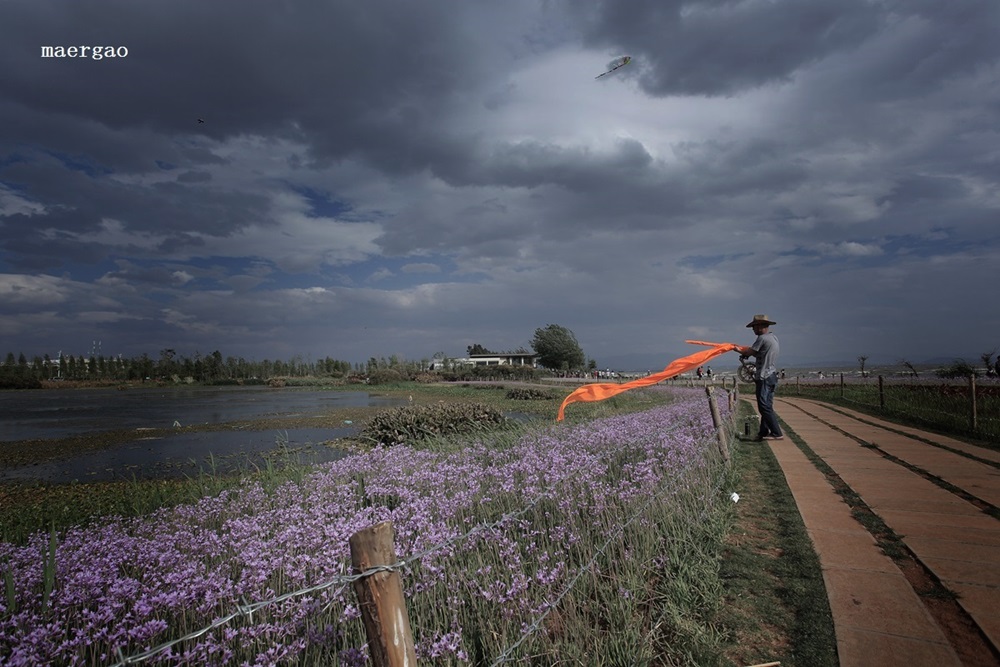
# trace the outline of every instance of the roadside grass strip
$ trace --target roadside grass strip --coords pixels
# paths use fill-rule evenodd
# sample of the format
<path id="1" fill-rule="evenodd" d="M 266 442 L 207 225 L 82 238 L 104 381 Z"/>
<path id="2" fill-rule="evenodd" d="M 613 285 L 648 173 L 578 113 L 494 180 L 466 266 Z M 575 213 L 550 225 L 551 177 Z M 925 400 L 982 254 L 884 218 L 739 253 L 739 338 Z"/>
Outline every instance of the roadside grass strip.
<path id="1" fill-rule="evenodd" d="M 110 517 L 90 525 L 36 533 L 23 546 L 0 541 L 0 662 L 11 665 L 139 663 L 161 665 L 367 664 L 366 637 L 349 585 L 337 585 L 350 571 L 349 536 L 373 524 L 390 519 L 418 655 L 423 665 L 529 663 L 536 664 L 639 665 L 724 664 L 725 640 L 716 622 L 721 607 L 720 555 L 734 512 L 703 391 L 674 389 L 674 402 L 642 412 L 511 433 L 481 434 L 457 447 L 378 447 L 314 469 L 299 479 L 276 485 L 253 479 L 193 503 L 161 509 L 146 517 Z M 233 620 L 207 629 L 227 615 Z"/>
<path id="2" fill-rule="evenodd" d="M 819 560 L 781 468 L 770 447 L 764 444 L 743 441 L 734 446 L 734 467 L 739 473 L 733 487 L 739 489 L 740 499 L 735 508 L 737 516 L 732 532 L 728 535 L 720 572 L 725 588 L 725 600 L 720 618 L 729 646 L 726 654 L 730 665 L 780 664 L 789 667 L 837 667 L 838 661 L 833 621 Z M 737 421 L 755 413 L 743 400 Z"/>

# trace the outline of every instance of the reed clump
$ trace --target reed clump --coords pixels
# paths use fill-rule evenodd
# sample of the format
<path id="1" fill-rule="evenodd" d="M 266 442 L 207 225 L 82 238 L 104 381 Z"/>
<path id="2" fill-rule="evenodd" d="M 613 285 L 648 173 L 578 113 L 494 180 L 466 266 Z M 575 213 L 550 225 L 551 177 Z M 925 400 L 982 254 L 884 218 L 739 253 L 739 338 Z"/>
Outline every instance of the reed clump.
<path id="1" fill-rule="evenodd" d="M 501 409 L 482 403 L 465 401 L 464 403 L 408 406 L 384 411 L 377 414 L 364 426 L 359 435 L 359 439 L 378 445 L 397 445 L 445 435 L 453 435 L 502 428 L 509 422 Z"/>

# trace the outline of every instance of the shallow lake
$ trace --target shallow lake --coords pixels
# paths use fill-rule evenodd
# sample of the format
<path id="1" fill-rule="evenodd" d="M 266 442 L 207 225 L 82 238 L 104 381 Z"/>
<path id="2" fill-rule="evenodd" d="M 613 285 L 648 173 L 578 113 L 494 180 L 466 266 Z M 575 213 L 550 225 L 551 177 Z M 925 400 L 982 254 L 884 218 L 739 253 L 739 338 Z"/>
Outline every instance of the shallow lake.
<path id="1" fill-rule="evenodd" d="M 194 476 L 202 472 L 228 472 L 266 465 L 266 456 L 281 446 L 289 457 L 304 463 L 317 463 L 341 458 L 346 453 L 322 443 L 355 433 L 355 426 L 262 431 L 244 430 L 194 432 L 185 431 L 154 438 L 144 430 L 250 421 L 270 417 L 309 417 L 327 414 L 337 408 L 402 405 L 402 399 L 373 396 L 367 393 L 287 388 L 195 388 L 108 390 L 38 390 L 0 393 L 0 442 L 53 439 L 114 430 L 136 430 L 135 439 L 102 451 L 87 452 L 56 461 L 0 469 L 0 481 L 59 483 L 139 478 L 164 478 Z"/>
<path id="2" fill-rule="evenodd" d="M 176 425 L 186 426 L 244 421 L 267 417 L 320 415 L 341 407 L 394 406 L 404 403 L 399 399 L 373 396 L 365 392 L 328 391 L 310 389 L 251 387 L 243 388 L 194 387 L 190 388 L 156 388 L 121 391 L 106 389 L 38 390 L 0 392 L 0 442 L 33 439 L 53 439 L 90 432 L 139 428 L 170 428 Z"/>

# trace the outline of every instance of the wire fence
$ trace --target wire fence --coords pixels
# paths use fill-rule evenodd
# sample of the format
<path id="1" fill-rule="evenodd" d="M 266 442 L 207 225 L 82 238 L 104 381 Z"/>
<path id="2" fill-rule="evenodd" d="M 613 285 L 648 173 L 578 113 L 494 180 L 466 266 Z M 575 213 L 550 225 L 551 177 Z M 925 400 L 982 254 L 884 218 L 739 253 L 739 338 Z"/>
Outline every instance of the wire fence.
<path id="1" fill-rule="evenodd" d="M 319 584 L 289 592 L 266 600 L 238 605 L 235 611 L 223 616 L 202 628 L 138 654 L 124 656 L 119 649 L 119 661 L 110 667 L 120 667 L 141 663 L 187 641 L 198 638 L 240 617 L 250 618 L 255 611 L 288 600 L 327 590 L 339 586 L 343 589 L 357 581 L 381 572 L 397 572 L 430 555 L 482 532 L 498 527 L 530 511 L 537 505 L 536 501 L 516 511 L 505 514 L 499 519 L 493 522 L 479 524 L 463 534 L 441 542 L 390 565 L 369 568 L 360 573 L 336 577 Z"/>
<path id="2" fill-rule="evenodd" d="M 361 580 L 383 572 L 402 572 L 431 555 L 444 551 L 481 533 L 487 533 L 505 526 L 536 509 L 543 497 L 513 511 L 507 512 L 494 521 L 480 523 L 463 533 L 440 542 L 389 565 L 373 567 L 359 573 L 334 577 L 320 583 L 255 602 L 244 601 L 232 611 L 219 617 L 204 627 L 133 655 L 125 655 L 120 648 L 116 651 L 118 660 L 110 667 L 122 667 L 144 663 L 185 643 L 199 638 L 240 618 L 252 619 L 254 613 L 286 601 L 336 589 L 333 593 L 334 600 L 323 608 L 324 613 L 341 598 L 347 587 Z M 524 625 L 521 634 L 501 651 L 491 663 L 491 667 L 497 667 L 516 659 L 517 652 L 532 635 L 541 629 L 546 618 L 593 568 L 611 546 L 618 541 L 629 527 L 642 518 L 672 489 L 676 479 L 665 477 L 660 485 L 636 510 L 609 533 L 607 539 L 594 550 L 591 556 L 568 580 L 556 596 L 542 605 L 542 610 L 528 623 Z M 714 508 L 713 500 L 718 500 L 728 477 L 725 466 L 719 466 L 715 456 L 707 455 L 711 463 L 713 483 L 704 496 L 701 512 L 693 518 L 692 525 L 700 525 Z M 733 436 L 733 410 L 725 422 L 717 425 L 711 440 Z M 707 438 L 703 444 L 708 452 L 716 451 Z M 729 401 L 731 407 L 736 397 L 735 385 Z M 714 400 L 710 395 L 710 402 L 715 410 Z M 729 463 L 727 454 L 724 462 Z"/>
<path id="3" fill-rule="evenodd" d="M 1000 382 L 995 377 L 954 379 L 913 378 L 884 376 L 850 377 L 840 375 L 827 378 L 791 378 L 782 383 L 780 391 L 787 395 L 814 398 L 854 407 L 876 414 L 899 419 L 932 429 L 994 441 L 1000 439 Z"/>

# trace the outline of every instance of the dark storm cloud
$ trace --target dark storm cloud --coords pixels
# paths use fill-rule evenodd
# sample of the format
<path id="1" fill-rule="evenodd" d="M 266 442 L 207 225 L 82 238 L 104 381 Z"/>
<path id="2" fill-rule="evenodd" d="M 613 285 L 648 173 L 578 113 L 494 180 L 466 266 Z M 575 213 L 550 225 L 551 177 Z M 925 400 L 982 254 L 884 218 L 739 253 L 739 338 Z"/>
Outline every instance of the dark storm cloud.
<path id="1" fill-rule="evenodd" d="M 731 95 L 747 89 L 790 81 L 799 71 L 826 59 L 865 47 L 865 43 L 891 30 L 899 33 L 887 42 L 874 46 L 858 79 L 852 80 L 852 99 L 900 98 L 954 76 L 969 73 L 982 63 L 995 60 L 1000 49 L 996 35 L 1000 6 L 991 0 L 924 1 L 814 0 L 806 3 L 796 0 L 754 1 L 610 0 L 595 5 L 584 30 L 587 42 L 632 54 L 641 68 L 640 81 L 643 89 L 654 95 Z"/>
<path id="2" fill-rule="evenodd" d="M 37 269 L 58 266 L 69 257 L 82 262 L 95 261 L 100 258 L 102 241 L 81 239 L 79 235 L 94 234 L 106 229 L 107 219 L 120 223 L 119 231 L 159 238 L 158 246 L 143 249 L 131 244 L 131 252 L 175 251 L 180 247 L 201 244 L 199 238 L 190 234 L 225 235 L 252 223 L 264 223 L 268 204 L 263 197 L 252 193 L 204 189 L 166 182 L 149 185 L 119 181 L 85 168 L 68 168 L 64 159 L 36 151 L 26 160 L 0 166 L 0 181 L 46 209 L 44 213 L 9 217 L 4 224 L 5 246 L 9 253 L 8 261 L 15 267 Z M 110 247 L 116 240 L 109 235 L 103 242 Z M 122 239 L 121 244 L 130 245 L 129 239 Z"/>
<path id="3" fill-rule="evenodd" d="M 996 258 L 1000 12 L 996 0 L 749 0 L 454 3 L 440 0 L 306 3 L 277 0 L 142 3 L 129 0 L 7 0 L 0 9 L 0 332 L 23 345 L 61 347 L 67 334 L 103 340 L 129 354 L 172 347 L 269 357 L 309 353 L 358 359 L 395 353 L 414 358 L 444 349 L 451 355 L 476 342 L 492 346 L 526 344 L 535 327 L 554 321 L 572 327 L 594 356 L 637 350 L 662 361 L 666 340 L 725 339 L 754 312 L 778 312 L 794 352 L 797 337 L 835 357 L 881 335 L 904 341 L 921 309 L 977 312 L 954 330 L 982 333 L 997 317 L 981 308 Z M 126 45 L 128 58 L 95 60 L 39 58 L 41 45 Z M 636 61 L 611 78 L 592 79 L 608 58 L 628 53 Z M 850 342 L 828 333 L 836 324 L 852 330 Z M 960 348 L 957 333 L 936 338 Z"/>
<path id="4" fill-rule="evenodd" d="M 766 2 L 688 2 L 681 0 L 616 0 L 597 4 L 587 27 L 587 40 L 596 45 L 613 47 L 631 55 L 642 65 L 641 84 L 651 94 L 729 95 L 748 88 L 787 81 L 797 70 L 842 49 L 854 47 L 878 29 L 879 14 L 875 4 L 862 0 L 782 0 Z"/>
<path id="5" fill-rule="evenodd" d="M 499 145 L 493 148 L 491 153 L 478 167 L 460 174 L 450 175 L 449 182 L 457 185 L 472 184 L 532 188 L 547 185 L 555 185 L 576 192 L 592 191 L 596 187 L 608 188 L 631 179 L 651 166 L 652 158 L 639 141 L 622 138 L 610 153 L 597 153 L 583 147 L 564 147 L 549 143 L 533 141 Z"/>
<path id="6" fill-rule="evenodd" d="M 0 83 L 5 92 L 4 120 L 17 122 L 21 141 L 42 142 L 48 123 L 19 118 L 28 108 L 36 118 L 67 117 L 94 124 L 88 129 L 95 146 L 72 142 L 75 150 L 98 156 L 112 168 L 124 167 L 132 156 L 96 146 L 106 128 L 136 132 L 147 130 L 174 137 L 199 133 L 218 140 L 249 132 L 308 136 L 316 159 L 333 159 L 353 154 L 367 155 L 385 166 L 419 168 L 440 148 L 425 136 L 437 126 L 439 114 L 453 92 L 465 90 L 475 81 L 477 62 L 471 40 L 475 37 L 459 27 L 465 10 L 450 3 L 279 3 L 267 1 L 201 3 L 184 0 L 160 4 L 107 1 L 86 4 L 46 1 L 5 3 L 4 68 Z M 110 44 L 128 46 L 128 57 L 98 61 L 39 58 L 40 44 Z M 157 158 L 170 160 L 176 149 L 156 152 Z"/>

